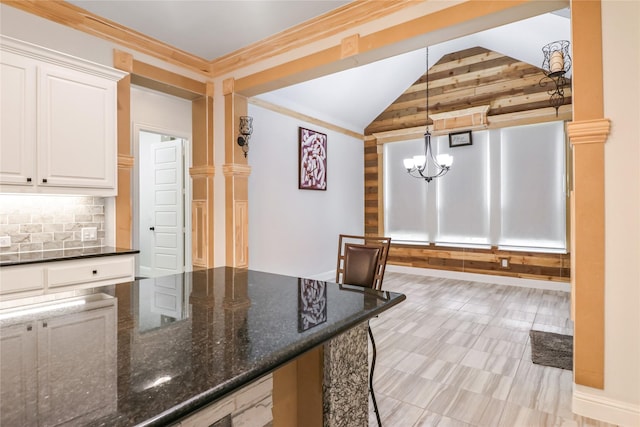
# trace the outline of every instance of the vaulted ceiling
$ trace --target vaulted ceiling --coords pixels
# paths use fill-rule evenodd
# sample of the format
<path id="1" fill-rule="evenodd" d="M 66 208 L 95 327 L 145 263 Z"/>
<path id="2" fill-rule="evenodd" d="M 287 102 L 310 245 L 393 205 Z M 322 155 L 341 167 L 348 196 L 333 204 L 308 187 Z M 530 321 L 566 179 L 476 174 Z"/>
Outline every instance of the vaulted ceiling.
<path id="1" fill-rule="evenodd" d="M 480 47 L 474 47 L 445 55 L 434 65 L 430 68 L 428 74 L 429 114 L 456 111 L 479 106 L 490 106 L 487 115 L 491 116 L 550 107 L 548 90 L 552 84 L 541 85 L 541 80 L 544 76 L 543 70 L 526 62 Z M 369 134 L 427 125 L 426 102 L 426 72 L 408 88 L 365 129 L 365 134 Z M 571 104 L 570 80 L 565 91 L 564 104 Z"/>
<path id="2" fill-rule="evenodd" d="M 344 0 L 255 0 L 248 1 L 228 0 L 204 1 L 180 0 L 68 0 L 73 4 L 186 51 L 211 60 L 309 19 L 347 7 L 352 2 Z M 264 100 L 360 133 L 425 71 L 424 48 L 354 68 L 258 96 Z M 545 44 L 555 40 L 570 39 L 570 16 L 568 8 L 545 14 L 430 46 L 430 56 L 435 63 L 444 55 L 475 46 L 481 46 L 531 64 L 539 64 L 543 61 L 540 48 Z"/>

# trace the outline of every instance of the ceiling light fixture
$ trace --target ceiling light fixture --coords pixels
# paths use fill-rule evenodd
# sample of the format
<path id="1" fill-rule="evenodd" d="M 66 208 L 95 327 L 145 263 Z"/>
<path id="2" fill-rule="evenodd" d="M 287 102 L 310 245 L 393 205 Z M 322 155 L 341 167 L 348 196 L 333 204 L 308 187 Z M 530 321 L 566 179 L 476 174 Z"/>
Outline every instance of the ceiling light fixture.
<path id="1" fill-rule="evenodd" d="M 560 106 L 564 104 L 565 99 L 564 94 L 564 88 L 568 82 L 565 76 L 571 67 L 571 57 L 569 53 L 569 41 L 565 40 L 559 40 L 543 46 L 542 50 L 544 57 L 542 67 L 544 71 L 545 75 L 539 82 L 540 86 L 545 87 L 549 82 L 554 84 L 547 92 L 550 96 L 550 105 L 555 108 L 557 117 Z"/>
<path id="2" fill-rule="evenodd" d="M 252 117 L 248 116 L 241 116 L 240 119 L 239 130 L 240 136 L 238 136 L 237 141 L 238 145 L 241 147 L 246 159 L 249 149 L 249 140 L 251 136 L 253 131 L 252 122 Z"/>
<path id="3" fill-rule="evenodd" d="M 453 157 L 448 154 L 442 154 L 434 156 L 431 144 L 431 136 L 428 125 L 429 115 L 429 54 L 427 46 L 426 51 L 426 87 L 425 91 L 426 97 L 426 130 L 424 136 L 424 155 L 417 155 L 412 158 L 407 158 L 403 160 L 404 165 L 409 175 L 415 178 L 424 179 L 428 184 L 434 178 L 442 177 L 449 171 L 453 161 Z"/>

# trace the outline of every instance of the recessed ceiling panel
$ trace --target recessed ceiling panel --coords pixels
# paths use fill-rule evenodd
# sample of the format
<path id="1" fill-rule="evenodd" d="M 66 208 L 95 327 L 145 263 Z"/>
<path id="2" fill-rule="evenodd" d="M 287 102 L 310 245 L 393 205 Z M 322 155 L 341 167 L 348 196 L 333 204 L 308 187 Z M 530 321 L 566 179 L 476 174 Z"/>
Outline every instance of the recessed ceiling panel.
<path id="1" fill-rule="evenodd" d="M 251 1 L 237 0 L 194 1 L 188 0 L 136 0 L 132 1 L 110 0 L 72 0 L 68 2 L 91 12 L 207 60 L 211 60 L 222 56 L 349 3 L 349 1 L 327 0 L 301 0 L 289 1 L 255 0 Z"/>

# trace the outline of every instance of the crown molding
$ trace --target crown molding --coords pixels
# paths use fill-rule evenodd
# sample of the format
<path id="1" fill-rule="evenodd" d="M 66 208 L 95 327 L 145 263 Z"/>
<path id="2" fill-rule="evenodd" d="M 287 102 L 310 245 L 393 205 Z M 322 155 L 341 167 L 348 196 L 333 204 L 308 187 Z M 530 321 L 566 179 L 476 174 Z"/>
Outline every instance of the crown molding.
<path id="1" fill-rule="evenodd" d="M 187 68 L 204 76 L 210 76 L 211 63 L 204 59 L 174 47 L 158 40 L 85 10 L 72 4 L 62 1 L 20 0 L 1 0 L 2 3 L 46 19 L 103 39 L 108 40 L 141 53 L 147 54 L 172 64 Z"/>

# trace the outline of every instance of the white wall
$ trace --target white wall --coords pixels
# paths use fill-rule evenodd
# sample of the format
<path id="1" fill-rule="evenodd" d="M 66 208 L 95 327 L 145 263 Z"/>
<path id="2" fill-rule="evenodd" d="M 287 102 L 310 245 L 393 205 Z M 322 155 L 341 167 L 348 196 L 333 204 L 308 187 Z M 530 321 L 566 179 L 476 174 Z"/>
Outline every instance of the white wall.
<path id="1" fill-rule="evenodd" d="M 337 255 L 338 234 L 362 234 L 364 217 L 364 181 L 363 144 L 361 140 L 255 106 L 249 105 L 249 115 L 253 116 L 254 134 L 250 142 L 249 163 L 252 169 L 249 181 L 249 267 L 252 269 L 306 277 L 322 275 L 335 270 Z M 327 191 L 298 190 L 298 130 L 300 126 L 327 134 Z"/>
<path id="2" fill-rule="evenodd" d="M 574 395 L 574 411 L 617 424 L 632 426 L 640 426 L 640 143 L 640 32 L 637 25 L 640 20 L 640 1 L 602 1 L 605 116 L 611 120 L 611 132 L 605 147 L 605 389 L 599 390 L 577 386 Z"/>

